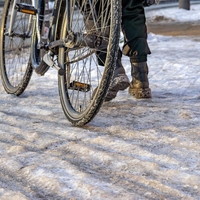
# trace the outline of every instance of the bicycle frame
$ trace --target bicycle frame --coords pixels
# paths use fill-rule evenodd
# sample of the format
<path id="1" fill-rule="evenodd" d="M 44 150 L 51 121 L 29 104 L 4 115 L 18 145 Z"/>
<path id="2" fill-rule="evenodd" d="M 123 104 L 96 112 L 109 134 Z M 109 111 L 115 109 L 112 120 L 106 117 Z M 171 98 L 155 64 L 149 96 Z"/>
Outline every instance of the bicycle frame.
<path id="1" fill-rule="evenodd" d="M 71 10 L 70 11 L 71 6 L 75 6 L 74 0 L 55 0 L 53 10 L 50 17 L 49 11 L 50 12 L 48 3 L 50 2 L 47 0 L 32 0 L 32 6 L 30 11 L 30 6 L 26 11 L 26 5 L 24 5 L 20 8 L 18 8 L 20 0 L 14 0 L 11 17 L 11 21 L 10 26 L 8 31 L 8 35 L 11 36 L 17 11 L 23 12 L 27 14 L 30 14 L 29 21 L 26 33 L 29 34 L 32 26 L 33 28 L 32 33 L 31 51 L 30 54 L 31 63 L 34 69 L 38 68 L 42 68 L 48 66 L 56 68 L 59 72 L 60 75 L 64 75 L 65 72 L 61 70 L 63 67 L 56 64 L 53 60 L 55 54 L 55 48 L 66 47 L 73 50 L 74 48 L 85 47 L 83 46 L 93 48 L 97 50 L 101 50 L 107 47 L 108 43 L 101 34 L 101 30 L 99 30 L 99 36 L 97 30 L 94 34 L 74 33 L 71 29 L 72 25 Z M 68 21 L 66 29 L 67 29 L 67 37 L 63 39 L 56 38 L 59 25 L 59 16 L 66 14 L 67 21 Z M 97 15 L 94 10 L 91 10 L 91 15 L 94 21 L 95 27 L 98 31 L 97 22 L 96 24 Z M 65 4 L 65 12 L 60 8 Z M 93 5 L 92 4 L 91 0 L 88 0 L 89 6 Z M 38 51 L 38 55 L 35 55 L 35 51 Z M 23 6 L 25 6 L 25 11 L 23 10 Z M 33 26 L 32 25 L 32 20 L 33 22 Z M 40 61 L 37 59 L 40 58 Z"/>

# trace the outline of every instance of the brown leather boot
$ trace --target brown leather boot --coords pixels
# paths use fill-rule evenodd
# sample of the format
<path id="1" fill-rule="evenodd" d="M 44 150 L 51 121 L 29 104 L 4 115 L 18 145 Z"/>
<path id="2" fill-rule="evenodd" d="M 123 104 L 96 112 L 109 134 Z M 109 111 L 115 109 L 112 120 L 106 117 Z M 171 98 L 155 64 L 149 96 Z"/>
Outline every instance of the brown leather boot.
<path id="1" fill-rule="evenodd" d="M 129 90 L 129 94 L 133 96 L 138 99 L 145 98 L 151 98 L 151 91 L 149 87 L 148 74 L 148 67 L 146 62 L 134 63 L 133 61 L 131 64 L 132 69 L 131 70 L 132 80 L 130 84 Z"/>

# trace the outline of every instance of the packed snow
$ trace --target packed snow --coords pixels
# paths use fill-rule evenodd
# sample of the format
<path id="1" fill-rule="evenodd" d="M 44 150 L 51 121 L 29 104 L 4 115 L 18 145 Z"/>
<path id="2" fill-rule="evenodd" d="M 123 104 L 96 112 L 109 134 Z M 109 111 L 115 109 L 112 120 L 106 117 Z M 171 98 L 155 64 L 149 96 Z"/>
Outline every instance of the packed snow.
<path id="1" fill-rule="evenodd" d="M 136 100 L 128 94 L 128 90 L 119 92 L 117 98 L 104 104 L 95 118 L 83 128 L 73 127 L 67 120 L 62 111 L 58 94 L 56 69 L 50 69 L 43 78 L 34 74 L 26 91 L 19 97 L 6 94 L 0 82 L 0 200 L 65 200 L 69 199 L 78 200 L 86 199 L 96 200 L 111 199 L 127 200 L 160 199 L 188 199 L 200 199 L 200 79 L 200 37 L 188 36 L 165 36 L 149 33 L 148 40 L 152 53 L 148 58 L 150 87 L 152 91 L 152 99 L 144 100 Z M 181 10 L 177 8 L 152 11 L 151 15 L 147 12 L 148 17 L 154 17 L 158 14 L 179 21 L 183 16 L 189 20 L 199 23 L 199 14 L 196 10 L 197 4 L 189 11 Z M 128 57 L 123 57 L 123 64 L 130 79 L 130 65 Z M 183 13 L 178 16 L 178 12 Z"/>

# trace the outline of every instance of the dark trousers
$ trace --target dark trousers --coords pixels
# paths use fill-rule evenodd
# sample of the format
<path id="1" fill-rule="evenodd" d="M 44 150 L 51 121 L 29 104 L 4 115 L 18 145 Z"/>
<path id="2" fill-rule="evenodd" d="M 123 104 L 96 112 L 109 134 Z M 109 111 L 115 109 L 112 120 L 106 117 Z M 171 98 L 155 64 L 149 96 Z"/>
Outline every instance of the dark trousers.
<path id="1" fill-rule="evenodd" d="M 143 4 L 143 0 L 122 0 L 122 29 L 124 36 L 124 42 L 123 51 L 122 49 L 123 54 L 130 57 L 132 62 L 143 62 L 147 61 L 147 55 L 151 53 L 147 43 L 147 38 L 146 21 Z M 97 53 L 98 57 L 98 61 L 100 65 L 103 65 L 106 57 L 106 53 L 100 52 Z M 79 0 L 79 4 L 76 5 L 82 5 L 82 0 Z M 88 12 L 82 11 L 86 13 Z M 96 0 L 99 1 L 101 0 Z M 86 8 L 87 10 L 87 5 Z"/>
<path id="2" fill-rule="evenodd" d="M 147 43 L 147 36 L 146 21 L 143 4 L 143 0 L 122 0 L 122 30 L 124 35 L 124 39 L 123 54 L 129 56 L 133 62 L 142 62 L 147 61 L 147 55 L 151 53 Z"/>

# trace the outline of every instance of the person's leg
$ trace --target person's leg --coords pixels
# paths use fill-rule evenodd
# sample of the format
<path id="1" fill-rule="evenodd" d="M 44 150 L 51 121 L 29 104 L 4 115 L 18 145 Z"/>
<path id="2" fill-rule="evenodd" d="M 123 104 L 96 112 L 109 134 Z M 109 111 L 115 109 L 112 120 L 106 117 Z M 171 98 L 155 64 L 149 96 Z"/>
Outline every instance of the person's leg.
<path id="1" fill-rule="evenodd" d="M 130 94 L 137 98 L 151 98 L 151 91 L 149 87 L 148 74 L 148 67 L 146 62 L 147 60 L 147 55 L 151 53 L 147 43 L 147 39 L 146 20 L 143 5 L 143 0 L 122 0 L 122 28 L 124 35 L 124 39 L 123 54 L 130 57 L 131 66 L 131 70 L 132 80 L 130 84 L 129 91 Z"/>
<path id="2" fill-rule="evenodd" d="M 119 50 L 114 73 L 109 89 L 106 96 L 105 101 L 110 101 L 116 97 L 119 90 L 124 90 L 128 88 L 130 84 L 130 81 L 128 77 L 125 72 L 125 70 L 122 64 L 121 60 L 122 54 L 121 50 Z"/>
<path id="3" fill-rule="evenodd" d="M 119 50 L 114 73 L 108 92 L 105 98 L 105 101 L 109 101 L 115 98 L 119 90 L 124 90 L 129 87 L 130 83 L 129 79 L 125 73 L 125 71 L 122 65 L 121 60 L 122 54 L 121 50 Z M 85 6 L 82 10 L 83 15 L 84 19 L 85 26 L 88 33 L 95 33 L 96 30 L 95 29 L 94 21 L 91 14 L 89 6 Z M 106 57 L 106 53 L 107 49 L 104 50 L 96 52 L 96 55 L 98 63 L 100 66 L 104 66 L 105 61 Z M 109 37 L 109 28 L 106 28 L 105 32 L 104 33 L 106 37 Z M 98 12 L 100 5 L 98 2 L 96 2 L 97 8 L 96 13 L 98 17 Z M 79 6 L 77 7 L 81 7 L 82 3 L 82 0 L 79 1 Z"/>

